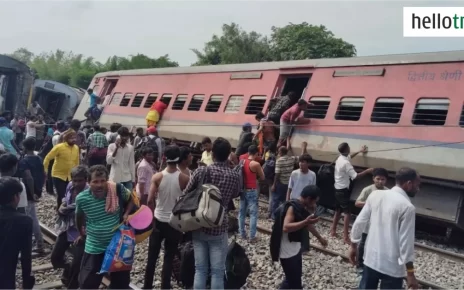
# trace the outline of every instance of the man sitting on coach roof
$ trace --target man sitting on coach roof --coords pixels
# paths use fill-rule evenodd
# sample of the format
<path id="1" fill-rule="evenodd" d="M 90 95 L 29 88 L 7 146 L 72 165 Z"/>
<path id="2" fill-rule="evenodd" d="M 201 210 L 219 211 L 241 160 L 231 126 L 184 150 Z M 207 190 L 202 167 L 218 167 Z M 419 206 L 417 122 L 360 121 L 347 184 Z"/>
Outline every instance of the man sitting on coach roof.
<path id="1" fill-rule="evenodd" d="M 77 240 L 85 239 L 85 248 L 79 276 L 79 281 L 80 289 L 98 289 L 104 276 L 97 274 L 100 270 L 105 254 L 106 249 L 109 245 L 114 234 L 114 229 L 121 223 L 121 211 L 124 211 L 123 220 L 127 220 L 128 214 L 134 205 L 131 196 L 131 192 L 120 183 L 116 184 L 108 181 L 109 174 L 105 166 L 101 165 L 96 165 L 91 167 L 89 173 L 90 175 L 89 188 L 80 193 L 76 198 L 76 228 L 80 231 L 80 235 Z M 110 289 L 128 289 L 130 282 L 130 271 L 115 272 L 110 274 L 111 280 Z M 119 204 L 119 200 L 124 200 L 124 205 Z M 86 227 L 85 232 L 83 227 L 85 223 Z"/>

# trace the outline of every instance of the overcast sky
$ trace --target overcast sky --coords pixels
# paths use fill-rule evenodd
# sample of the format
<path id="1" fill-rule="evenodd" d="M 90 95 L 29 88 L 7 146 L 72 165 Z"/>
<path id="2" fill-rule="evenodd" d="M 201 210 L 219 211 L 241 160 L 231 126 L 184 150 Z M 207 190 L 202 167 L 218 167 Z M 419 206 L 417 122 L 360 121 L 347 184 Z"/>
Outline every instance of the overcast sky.
<path id="1" fill-rule="evenodd" d="M 57 49 L 68 50 L 88 56 L 92 56 L 101 61 L 112 55 L 124 56 L 141 53 L 154 57 L 166 54 L 183 66 L 188 66 L 197 60 L 190 48 L 203 48 L 203 44 L 214 34 L 221 33 L 221 24 L 235 22 L 248 31 L 254 30 L 262 34 L 270 34 L 271 26 L 284 26 L 290 22 L 297 23 L 306 22 L 316 25 L 323 24 L 337 36 L 355 45 L 359 56 L 370 55 L 451 50 L 464 50 L 464 38 L 403 38 L 402 23 L 402 6 L 461 6 L 464 1 L 339 1 L 218 1 L 137 1 L 40 1 L 0 0 L 0 53 L 10 53 L 20 47 L 25 47 L 35 53 Z"/>

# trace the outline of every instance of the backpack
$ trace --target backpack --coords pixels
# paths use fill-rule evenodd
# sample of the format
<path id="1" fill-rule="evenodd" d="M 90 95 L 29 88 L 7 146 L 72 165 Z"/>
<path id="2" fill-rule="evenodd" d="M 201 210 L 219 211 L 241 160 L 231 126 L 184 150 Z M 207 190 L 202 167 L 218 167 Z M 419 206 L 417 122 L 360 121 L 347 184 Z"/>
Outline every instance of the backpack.
<path id="1" fill-rule="evenodd" d="M 38 154 L 42 159 L 46 159 L 45 158 L 52 149 L 53 147 L 53 143 L 52 141 L 54 136 L 60 135 L 60 133 L 54 133 L 52 137 L 48 137 L 50 138 L 45 142 L 44 143 L 41 148 Z"/>
<path id="2" fill-rule="evenodd" d="M 239 191 L 237 196 L 233 196 L 233 198 L 240 196 L 244 190 L 244 174 L 243 176 L 245 161 L 247 160 L 240 160 L 239 164 L 235 166 L 233 170 L 239 175 L 239 184 L 241 191 L 240 193 Z"/>
<path id="3" fill-rule="evenodd" d="M 158 158 L 159 154 L 159 149 L 156 140 L 161 139 L 161 143 L 164 148 L 163 144 L 164 140 L 161 138 L 157 136 L 150 138 L 150 136 L 145 136 L 142 140 L 138 145 L 135 150 L 135 155 L 136 161 L 141 159 L 142 157 L 142 153 L 141 155 L 142 150 L 146 147 L 150 147 L 153 151 L 155 163 L 159 162 Z"/>
<path id="4" fill-rule="evenodd" d="M 269 180 L 273 181 L 275 176 L 275 170 L 276 160 L 275 156 L 271 156 L 266 160 L 265 161 L 263 167 L 263 171 L 266 179 Z"/>
<path id="5" fill-rule="evenodd" d="M 192 241 L 189 241 L 180 245 L 180 277 L 180 281 L 184 289 L 191 289 L 194 283 L 195 267 L 195 261 L 193 245 Z"/>
<path id="6" fill-rule="evenodd" d="M 202 228 L 213 228 L 222 225 L 223 220 L 226 213 L 226 209 L 222 204 L 222 198 L 220 190 L 214 185 L 205 182 L 209 176 L 208 167 L 206 167 L 199 178 L 198 185 L 194 190 L 179 197 L 172 211 L 169 222 L 172 227 L 181 232 L 187 232 L 196 230 Z"/>
<path id="7" fill-rule="evenodd" d="M 226 260 L 226 265 L 225 282 L 224 289 L 239 289 L 244 286 L 248 277 L 251 272 L 251 267 L 250 262 L 246 254 L 245 249 L 241 246 L 234 240 L 229 244 Z"/>
<path id="8" fill-rule="evenodd" d="M 90 109 L 90 115 L 91 119 L 95 120 L 99 120 L 102 113 L 102 109 L 99 109 L 98 106 L 95 106 Z"/>

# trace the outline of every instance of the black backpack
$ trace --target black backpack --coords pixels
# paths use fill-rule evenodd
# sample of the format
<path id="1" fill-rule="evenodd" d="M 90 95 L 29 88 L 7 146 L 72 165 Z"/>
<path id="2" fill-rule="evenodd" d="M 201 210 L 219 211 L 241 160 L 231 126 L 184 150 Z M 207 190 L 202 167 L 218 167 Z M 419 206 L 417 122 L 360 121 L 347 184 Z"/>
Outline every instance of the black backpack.
<path id="1" fill-rule="evenodd" d="M 52 150 L 53 146 L 53 145 L 52 141 L 54 136 L 59 135 L 61 135 L 58 133 L 54 133 L 53 136 L 49 137 L 49 138 L 42 146 L 38 154 L 42 159 L 45 159 L 46 155 Z"/>
<path id="2" fill-rule="evenodd" d="M 245 248 L 241 247 L 234 239 L 229 246 L 228 249 L 226 261 L 225 285 L 224 286 L 225 289 L 239 289 L 245 284 L 248 277 L 251 272 L 251 267 L 250 262 L 246 254 Z"/>
<path id="3" fill-rule="evenodd" d="M 160 137 L 156 136 L 152 138 L 151 139 L 149 136 L 145 136 L 139 144 L 135 149 L 135 155 L 136 161 L 140 160 L 142 158 L 141 151 L 146 147 L 150 147 L 154 152 L 154 157 L 155 163 L 159 161 L 158 158 L 159 150 L 158 146 L 156 142 Z"/>
<path id="4" fill-rule="evenodd" d="M 263 167 L 263 171 L 266 179 L 269 180 L 273 181 L 275 176 L 275 172 L 276 158 L 275 156 L 271 156 L 266 160 L 265 161 Z"/>
<path id="5" fill-rule="evenodd" d="M 189 242 L 184 243 L 180 249 L 180 259 L 181 263 L 180 268 L 180 281 L 184 289 L 188 289 L 192 288 L 194 283 L 195 267 L 195 261 L 193 245 L 192 241 L 187 241 Z"/>

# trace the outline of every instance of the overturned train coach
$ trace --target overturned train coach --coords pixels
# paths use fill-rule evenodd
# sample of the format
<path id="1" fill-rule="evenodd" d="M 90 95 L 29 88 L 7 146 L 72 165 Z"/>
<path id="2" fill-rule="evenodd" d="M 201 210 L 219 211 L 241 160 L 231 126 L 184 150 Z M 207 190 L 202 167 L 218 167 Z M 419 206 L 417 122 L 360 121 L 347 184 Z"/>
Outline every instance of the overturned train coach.
<path id="1" fill-rule="evenodd" d="M 297 154 L 301 151 L 300 145 L 304 140 L 309 144 L 308 148 L 315 161 L 315 171 L 321 164 L 333 162 L 337 155 L 337 147 L 342 142 L 348 142 L 353 151 L 366 144 L 370 152 L 351 161 L 357 169 L 372 167 L 385 167 L 394 177 L 394 172 L 405 165 L 414 168 L 421 174 L 422 180 L 421 190 L 412 201 L 416 207 L 417 216 L 451 227 L 464 228 L 463 187 L 461 181 L 464 174 L 464 118 L 463 114 L 464 68 L 464 51 L 444 52 L 293 61 L 262 63 L 116 71 L 101 73 L 95 76 L 90 86 L 100 96 L 105 96 L 105 107 L 99 123 L 107 127 L 114 121 L 129 126 L 144 127 L 147 110 L 158 97 L 170 102 L 159 126 L 160 135 L 165 138 L 173 137 L 192 144 L 199 143 L 204 136 L 227 138 L 236 147 L 243 122 L 256 123 L 253 116 L 260 111 L 266 112 L 271 99 L 293 91 L 315 104 L 305 112 L 305 116 L 311 118 L 310 124 L 296 129 L 292 138 L 293 147 Z M 369 176 L 362 180 L 356 180 L 351 198 L 355 200 L 363 187 L 373 182 Z M 84 119 L 84 113 L 90 103 L 87 94 L 76 113 L 77 118 Z M 327 206 L 333 205 L 333 195 L 320 201 Z"/>

